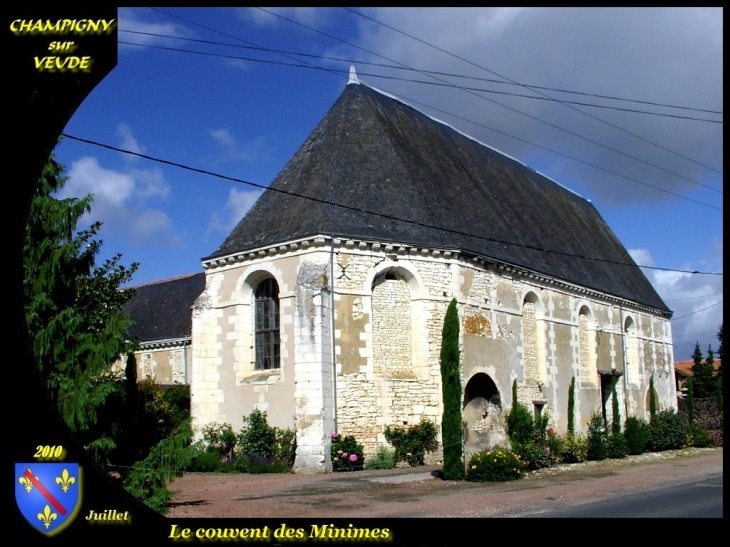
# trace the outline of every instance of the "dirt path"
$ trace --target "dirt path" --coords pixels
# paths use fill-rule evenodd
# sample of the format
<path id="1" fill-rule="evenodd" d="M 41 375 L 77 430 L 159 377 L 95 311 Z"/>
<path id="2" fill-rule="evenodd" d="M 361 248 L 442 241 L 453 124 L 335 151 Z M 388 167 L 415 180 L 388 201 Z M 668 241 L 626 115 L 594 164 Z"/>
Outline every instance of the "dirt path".
<path id="1" fill-rule="evenodd" d="M 188 474 L 170 485 L 174 495 L 168 517 L 283 518 L 321 519 L 328 518 L 459 517 L 490 517 L 517 516 L 603 500 L 622 495 L 705 479 L 712 474 L 723 473 L 723 448 L 711 449 L 689 449 L 645 454 L 624 459 L 562 466 L 532 474 L 527 479 L 506 483 L 476 483 L 443 481 L 436 477 L 437 467 L 429 467 L 357 472 L 312 476 L 288 474 L 277 475 Z"/>

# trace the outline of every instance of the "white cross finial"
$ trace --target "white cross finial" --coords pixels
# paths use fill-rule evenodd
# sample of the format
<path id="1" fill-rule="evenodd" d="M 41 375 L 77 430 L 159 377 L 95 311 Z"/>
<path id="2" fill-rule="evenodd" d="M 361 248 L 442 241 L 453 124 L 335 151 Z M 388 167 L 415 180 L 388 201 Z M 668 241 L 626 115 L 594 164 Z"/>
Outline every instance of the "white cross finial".
<path id="1" fill-rule="evenodd" d="M 354 65 L 351 65 L 350 67 L 348 85 L 351 84 L 359 84 L 359 82 L 356 71 Z"/>

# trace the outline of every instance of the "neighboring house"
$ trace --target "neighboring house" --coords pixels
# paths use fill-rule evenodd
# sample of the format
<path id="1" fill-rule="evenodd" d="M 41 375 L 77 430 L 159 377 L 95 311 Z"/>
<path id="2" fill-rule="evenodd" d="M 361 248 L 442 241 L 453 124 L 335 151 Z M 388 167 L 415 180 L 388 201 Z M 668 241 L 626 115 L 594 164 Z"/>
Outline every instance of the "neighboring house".
<path id="1" fill-rule="evenodd" d="M 271 425 L 296 428 L 298 446 L 295 469 L 298 473 L 330 471 L 330 434 L 353 434 L 365 447 L 366 457 L 384 443 L 384 427 L 433 420 L 440 427 L 442 400 L 439 357 L 443 319 L 451 298 L 457 299 L 461 323 L 461 368 L 467 453 L 505 441 L 504 414 L 511 406 L 511 382 L 517 380 L 519 400 L 536 412 L 547 412 L 556 431 L 566 431 L 569 382 L 576 377 L 576 423 L 583 432 L 591 413 L 602 410 L 610 394 L 611 377 L 617 376 L 621 415 L 645 417 L 649 380 L 652 374 L 661 405 L 676 408 L 670 311 L 590 202 L 525 165 L 352 78 L 339 99 L 270 186 L 217 250 L 202 260 L 207 284 L 193 307 L 192 339 L 191 410 L 196 430 L 213 421 L 231 423 L 236 430 L 254 408 L 266 411 Z"/>
<path id="2" fill-rule="evenodd" d="M 160 385 L 189 384 L 192 352 L 191 347 L 191 307 L 205 287 L 205 276 L 203 272 L 194 274 L 156 282 L 135 287 L 135 294 L 125 306 L 125 312 L 129 314 L 134 322 L 130 329 L 130 338 L 138 338 L 141 343 L 136 354 L 138 378 L 152 377 Z"/>
<path id="3" fill-rule="evenodd" d="M 686 382 L 688 377 L 693 376 L 693 372 L 694 360 L 678 361 L 674 363 L 675 375 L 675 388 L 678 396 L 682 398 L 686 397 L 687 387 Z M 722 361 L 721 359 L 714 359 L 714 365 L 715 373 L 719 368 Z"/>

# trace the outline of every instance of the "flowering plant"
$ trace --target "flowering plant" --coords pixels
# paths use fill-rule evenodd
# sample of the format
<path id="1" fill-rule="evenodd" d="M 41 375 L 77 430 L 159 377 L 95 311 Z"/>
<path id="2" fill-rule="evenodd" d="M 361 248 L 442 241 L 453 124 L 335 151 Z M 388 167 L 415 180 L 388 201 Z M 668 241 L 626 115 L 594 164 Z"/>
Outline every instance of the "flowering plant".
<path id="1" fill-rule="evenodd" d="M 343 436 L 334 432 L 331 435 L 331 455 L 333 471 L 347 471 L 362 470 L 364 465 L 363 446 L 358 444 L 354 436 Z"/>
<path id="2" fill-rule="evenodd" d="M 475 454 L 470 457 L 468 466 L 466 479 L 470 481 L 479 482 L 491 482 L 515 480 L 521 478 L 524 474 L 527 466 L 518 455 L 510 451 L 504 450 L 497 446 L 490 450 L 484 450 Z"/>

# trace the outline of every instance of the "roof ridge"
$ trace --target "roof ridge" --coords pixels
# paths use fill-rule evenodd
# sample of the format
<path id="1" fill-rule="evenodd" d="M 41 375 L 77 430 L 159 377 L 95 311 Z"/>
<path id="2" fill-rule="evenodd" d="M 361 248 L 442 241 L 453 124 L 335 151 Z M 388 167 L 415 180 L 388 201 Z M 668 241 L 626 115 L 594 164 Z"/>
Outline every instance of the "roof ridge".
<path id="1" fill-rule="evenodd" d="M 147 286 L 160 284 L 175 281 L 184 279 L 192 277 L 199 275 L 204 275 L 206 272 L 198 272 L 194 273 L 184 274 L 178 276 L 149 282 L 137 285 L 126 287 L 126 289 L 134 289 Z"/>

